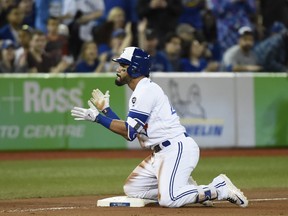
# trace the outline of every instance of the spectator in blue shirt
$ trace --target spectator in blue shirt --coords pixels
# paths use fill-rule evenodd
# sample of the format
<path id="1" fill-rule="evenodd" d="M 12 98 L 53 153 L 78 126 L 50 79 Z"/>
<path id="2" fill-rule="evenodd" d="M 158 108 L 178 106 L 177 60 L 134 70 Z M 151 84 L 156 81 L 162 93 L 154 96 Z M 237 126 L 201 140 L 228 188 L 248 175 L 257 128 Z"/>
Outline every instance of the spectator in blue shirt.
<path id="1" fill-rule="evenodd" d="M 16 45 L 17 47 L 19 39 L 18 38 L 18 31 L 21 27 L 22 22 L 24 17 L 23 14 L 19 8 L 13 6 L 8 9 L 7 16 L 8 24 L 4 25 L 0 30 L 0 40 L 7 39 L 9 39 L 13 41 Z"/>
<path id="2" fill-rule="evenodd" d="M 75 71 L 79 73 L 94 72 L 101 72 L 102 68 L 101 69 L 101 64 L 99 64 L 98 54 L 97 47 L 96 43 L 92 42 L 86 42 L 82 45 L 81 54 L 81 59 L 77 64 L 75 68 Z"/>
<path id="3" fill-rule="evenodd" d="M 169 32 L 164 39 L 164 49 L 160 52 L 169 62 L 169 68 L 171 68 L 171 71 L 174 72 L 180 72 L 182 71 L 180 59 L 181 55 L 181 39 L 176 33 L 172 32 Z"/>
<path id="4" fill-rule="evenodd" d="M 191 43 L 189 52 L 189 56 L 190 57 L 181 59 L 181 65 L 182 71 L 187 72 L 194 72 L 213 71 L 217 71 L 218 69 L 218 63 L 216 62 L 209 62 L 209 60 L 204 57 L 205 50 L 206 48 L 204 43 L 200 43 L 199 41 L 195 40 Z"/>
<path id="5" fill-rule="evenodd" d="M 169 62 L 165 56 L 159 51 L 158 52 L 157 48 L 159 41 L 157 37 L 156 33 L 151 30 L 148 29 L 146 32 L 145 37 L 146 35 L 146 51 L 150 54 L 151 64 L 151 72 L 168 72 L 172 70 L 172 69 L 170 66 Z"/>

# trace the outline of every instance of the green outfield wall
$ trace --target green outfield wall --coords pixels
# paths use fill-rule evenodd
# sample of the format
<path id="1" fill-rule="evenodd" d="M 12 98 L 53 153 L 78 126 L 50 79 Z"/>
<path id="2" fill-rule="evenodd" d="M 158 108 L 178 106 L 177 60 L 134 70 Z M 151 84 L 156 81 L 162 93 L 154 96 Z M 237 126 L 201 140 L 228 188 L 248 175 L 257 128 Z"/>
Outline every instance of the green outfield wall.
<path id="1" fill-rule="evenodd" d="M 183 73 L 152 73 L 152 80 L 158 83 L 163 88 L 180 117 L 182 123 L 190 134 L 202 148 L 242 147 L 288 147 L 288 80 L 286 74 L 277 74 L 263 73 L 259 74 L 223 73 L 203 73 L 199 74 Z M 113 109 L 122 119 L 126 118 L 128 101 L 132 92 L 128 87 L 120 88 L 114 85 L 115 74 L 62 74 L 58 75 L 38 74 L 34 75 L 14 74 L 0 74 L 0 151 L 11 150 L 55 150 L 78 149 L 115 149 L 140 148 L 138 141 L 129 142 L 99 125 L 88 122 L 74 120 L 70 115 L 70 111 L 73 106 L 87 107 L 87 101 L 91 96 L 91 91 L 96 87 L 103 91 L 110 90 L 110 104 Z"/>
<path id="2" fill-rule="evenodd" d="M 282 147 L 284 146 L 288 147 L 288 78 L 284 76 L 278 75 L 271 75 L 267 76 L 258 76 L 254 77 L 254 84 L 255 106 L 255 118 L 256 140 L 256 145 L 260 147 L 265 147 L 269 146 L 274 147 Z"/>
<path id="3" fill-rule="evenodd" d="M 60 75 L 56 76 L 40 75 L 31 75 L 29 76 L 23 75 L 0 76 L 0 120 L 0 150 L 31 150 L 76 149 L 121 149 L 126 148 L 126 141 L 122 138 L 110 132 L 99 125 L 88 122 L 80 121 L 74 121 L 70 115 L 70 111 L 73 106 L 87 107 L 87 102 L 91 95 L 91 91 L 95 88 L 99 88 L 104 91 L 109 89 L 112 98 L 111 105 L 118 114 L 123 118 L 126 109 L 125 100 L 125 88 L 119 88 L 114 85 L 115 76 L 86 76 Z"/>

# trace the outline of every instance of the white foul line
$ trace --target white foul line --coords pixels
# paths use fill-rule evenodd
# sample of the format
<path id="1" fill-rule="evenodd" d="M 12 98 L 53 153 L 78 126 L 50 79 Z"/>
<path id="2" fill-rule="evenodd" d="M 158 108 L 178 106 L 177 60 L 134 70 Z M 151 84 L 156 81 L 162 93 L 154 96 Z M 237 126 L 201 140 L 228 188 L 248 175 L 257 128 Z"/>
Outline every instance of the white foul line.
<path id="1" fill-rule="evenodd" d="M 48 211 L 65 210 L 82 209 L 88 209 L 88 207 L 76 207 L 70 206 L 72 207 L 54 207 L 44 208 L 28 209 L 18 209 L 8 210 L 4 210 L 0 211 L 0 213 L 15 213 L 20 212 L 18 213 L 25 212 L 33 212 L 44 211 Z"/>
<path id="2" fill-rule="evenodd" d="M 288 200 L 288 198 L 268 198 L 264 199 L 250 199 L 249 201 L 255 202 L 268 201 L 279 201 Z"/>
<path id="3" fill-rule="evenodd" d="M 257 202 L 272 201 L 283 201 L 288 200 L 288 198 L 267 198 L 263 199 L 248 199 L 249 202 Z M 218 203 L 223 203 L 228 201 L 215 201 Z"/>
<path id="4" fill-rule="evenodd" d="M 4 210 L 0 211 L 0 213 L 13 213 L 30 212 L 47 211 L 67 210 L 80 209 L 89 209 L 89 207 L 80 207 L 73 206 L 69 207 L 53 207 L 45 208 L 27 209 L 18 209 Z M 283 201 L 288 200 L 288 198 L 267 198 L 263 199 L 249 199 L 249 202 L 254 202 L 277 201 Z M 217 203 L 224 202 L 228 202 L 226 201 L 220 201 Z M 95 206 L 96 208 L 96 205 Z"/>

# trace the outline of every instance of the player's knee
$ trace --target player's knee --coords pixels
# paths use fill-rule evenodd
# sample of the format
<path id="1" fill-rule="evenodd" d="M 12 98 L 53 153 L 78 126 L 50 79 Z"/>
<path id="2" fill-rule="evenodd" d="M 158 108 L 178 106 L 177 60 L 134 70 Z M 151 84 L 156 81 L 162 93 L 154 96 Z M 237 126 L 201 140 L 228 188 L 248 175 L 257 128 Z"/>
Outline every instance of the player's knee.
<path id="1" fill-rule="evenodd" d="M 180 203 L 170 199 L 171 198 L 160 198 L 158 201 L 160 206 L 164 207 L 173 208 L 181 207 Z"/>
<path id="2" fill-rule="evenodd" d="M 131 197 L 131 196 L 134 192 L 132 187 L 129 185 L 125 184 L 123 187 L 123 192 L 124 190 L 125 195 Z"/>
<path id="3" fill-rule="evenodd" d="M 126 184 L 123 186 L 123 190 L 126 196 L 130 197 L 139 198 L 141 195 L 137 189 L 138 188 L 133 187 L 132 185 Z"/>

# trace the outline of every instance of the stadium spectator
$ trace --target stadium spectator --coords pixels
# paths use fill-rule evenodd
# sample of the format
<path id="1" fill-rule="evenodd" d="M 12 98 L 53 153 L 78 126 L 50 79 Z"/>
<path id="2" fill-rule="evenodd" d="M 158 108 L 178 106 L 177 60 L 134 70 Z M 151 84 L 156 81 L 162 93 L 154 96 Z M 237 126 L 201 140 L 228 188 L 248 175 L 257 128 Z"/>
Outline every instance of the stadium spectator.
<path id="1" fill-rule="evenodd" d="M 15 6 L 16 4 L 15 0 L 0 0 L 0 28 L 5 25 L 7 24 L 7 13 L 9 9 L 11 6 Z"/>
<path id="2" fill-rule="evenodd" d="M 67 36 L 59 34 L 59 29 L 60 21 L 58 18 L 54 17 L 50 17 L 48 20 L 47 27 L 47 43 L 45 48 L 46 52 L 53 56 L 56 60 L 58 64 L 61 60 L 63 56 L 67 56 L 69 55 L 68 44 L 68 40 Z"/>
<path id="3" fill-rule="evenodd" d="M 203 16 L 203 24 L 204 22 L 203 31 L 203 38 L 204 36 L 206 43 L 207 41 L 207 47 L 210 51 L 211 53 L 211 58 L 212 60 L 220 62 L 222 58 L 222 55 L 219 41 L 217 39 L 217 34 L 216 19 L 213 14 L 211 10 L 205 10 Z"/>
<path id="4" fill-rule="evenodd" d="M 75 60 L 77 59 L 83 42 L 88 41 L 92 41 L 93 39 L 92 30 L 95 25 L 99 25 L 102 22 L 101 19 L 104 13 L 105 8 L 104 4 L 104 0 L 90 0 L 80 1 L 72 0 L 70 1 L 66 0 L 67 3 L 65 4 L 66 8 L 63 8 L 63 16 L 65 17 L 69 16 L 73 18 L 69 25 L 69 29 L 70 35 L 69 40 L 70 50 Z"/>
<path id="5" fill-rule="evenodd" d="M 177 26 L 179 17 L 181 13 L 182 9 L 181 1 L 177 0 L 138 0 L 137 7 L 137 11 L 140 21 L 144 18 L 148 19 L 148 24 L 147 28 L 154 30 L 157 34 L 159 39 L 165 38 L 167 32 L 171 32 L 175 31 L 176 27 Z M 163 40 L 160 40 L 160 47 L 163 48 Z"/>
<path id="6" fill-rule="evenodd" d="M 258 60 L 259 64 L 263 67 L 264 71 L 269 72 L 288 72 L 288 66 L 287 68 L 288 62 L 288 30 L 286 29 L 281 32 L 282 33 L 274 34 L 272 35 L 263 41 L 260 42 L 256 45 L 254 50 Z"/>
<path id="7" fill-rule="evenodd" d="M 45 48 L 47 43 L 47 40 L 45 34 L 40 31 L 35 31 L 33 34 L 32 38 L 31 38 L 29 51 L 27 57 L 27 62 L 28 72 L 35 73 L 49 73 L 47 72 L 56 73 L 65 72 L 68 67 L 70 66 L 71 62 L 67 61 L 68 60 L 62 59 L 57 65 L 57 60 L 54 56 L 50 55 L 45 52 Z"/>
<path id="8" fill-rule="evenodd" d="M 15 63 L 15 45 L 12 40 L 7 39 L 9 40 L 3 40 L 0 49 L 1 47 L 0 65 L 0 73 L 13 73 L 18 71 L 17 65 Z"/>
<path id="9" fill-rule="evenodd" d="M 131 23 L 127 23 L 124 30 L 121 28 L 114 30 L 111 36 L 111 39 L 109 43 L 109 50 L 106 51 L 101 54 L 100 59 L 105 62 L 104 72 L 114 72 L 115 68 L 114 67 L 116 63 L 110 60 L 113 58 L 120 55 L 123 51 L 125 47 L 131 46 L 131 45 L 133 38 L 132 29 L 132 25 Z"/>
<path id="10" fill-rule="evenodd" d="M 110 47 L 110 43 L 113 31 L 121 29 L 124 29 L 126 24 L 125 19 L 125 13 L 123 9 L 119 7 L 115 7 L 111 9 L 109 13 L 106 21 L 99 25 L 94 27 L 93 30 L 93 34 L 94 40 L 98 45 L 98 50 L 100 55 L 105 52 L 109 51 L 111 49 Z"/>
<path id="11" fill-rule="evenodd" d="M 94 72 L 98 73 L 102 71 L 103 71 L 103 62 L 101 65 L 98 57 L 97 44 L 94 42 L 84 42 L 81 49 L 80 61 L 76 64 L 75 71 L 78 73 Z"/>
<path id="12" fill-rule="evenodd" d="M 176 29 L 176 33 L 181 39 L 181 57 L 188 57 L 189 53 L 190 45 L 195 38 L 195 33 L 196 31 L 191 25 L 184 23 L 180 24 L 179 24 Z"/>
<path id="13" fill-rule="evenodd" d="M 221 55 L 229 48 L 237 43 L 238 35 L 238 29 L 242 26 L 253 26 L 249 18 L 254 15 L 255 15 L 256 11 L 256 7 L 255 0 L 208 0 L 207 6 L 213 13 L 216 18 L 217 28 L 217 35 L 221 50 Z"/>
<path id="14" fill-rule="evenodd" d="M 158 48 L 159 40 L 155 31 L 151 30 L 152 29 L 147 29 L 147 21 L 148 20 L 144 19 L 139 23 L 138 28 L 138 35 L 139 47 L 146 51 L 150 56 L 150 60 L 151 64 L 150 68 L 151 72 L 167 72 L 172 70 L 171 66 L 169 62 L 165 56 L 156 48 Z"/>
<path id="15" fill-rule="evenodd" d="M 286 27 L 282 22 L 276 21 L 275 21 L 269 29 L 269 36 L 276 34 L 278 34 L 284 31 L 285 31 Z"/>
<path id="16" fill-rule="evenodd" d="M 77 7 L 79 14 L 78 13 L 79 16 L 76 21 L 80 26 L 80 29 L 79 36 L 82 41 L 92 41 L 92 29 L 95 24 L 96 26 L 97 19 L 100 19 L 104 13 L 104 1 L 102 0 L 96 0 L 98 1 L 92 0 L 87 0 L 85 1 L 77 1 Z"/>
<path id="17" fill-rule="evenodd" d="M 180 59 L 181 55 L 181 38 L 175 33 L 171 32 L 167 34 L 164 40 L 164 48 L 161 52 L 161 54 L 165 56 L 168 60 L 170 65 L 168 67 L 172 69 L 168 71 L 177 72 L 178 72 L 182 71 Z"/>
<path id="18" fill-rule="evenodd" d="M 243 72 L 257 72 L 261 70 L 262 68 L 257 62 L 257 58 L 253 51 L 254 42 L 254 38 L 252 29 L 248 26 L 244 26 L 239 29 L 238 33 L 239 35 L 238 44 L 231 47 L 224 53 L 221 67 L 222 71 Z"/>
<path id="19" fill-rule="evenodd" d="M 204 72 L 217 71 L 219 66 L 220 65 L 216 62 L 209 62 L 209 60 L 205 58 L 205 52 L 206 46 L 205 48 L 205 43 L 201 43 L 197 40 L 193 40 L 190 45 L 189 54 L 188 58 L 182 58 L 181 61 L 181 65 L 182 71 L 187 72 Z"/>
<path id="20" fill-rule="evenodd" d="M 35 28 L 43 32 L 43 33 L 47 33 L 47 24 L 48 18 L 52 16 L 55 17 L 61 17 L 62 13 L 62 5 L 64 0 L 44 0 L 46 1 L 40 0 L 34 0 L 35 2 L 36 15 L 35 18 Z M 72 2 L 69 4 L 72 4 L 74 0 L 69 1 Z"/>
<path id="21" fill-rule="evenodd" d="M 7 11 L 7 19 L 8 23 L 1 28 L 0 31 L 0 40 L 7 39 L 9 39 L 13 41 L 16 45 L 17 47 L 19 40 L 18 35 L 18 31 L 20 28 L 24 17 L 22 11 L 16 6 L 11 6 Z"/>
<path id="22" fill-rule="evenodd" d="M 23 25 L 19 31 L 18 30 L 19 40 L 19 44 L 20 46 L 16 49 L 15 54 L 15 63 L 24 70 L 23 72 L 27 71 L 26 66 L 27 68 L 27 57 L 29 50 L 30 46 L 30 42 L 34 31 L 31 27 L 27 25 Z"/>
<path id="23" fill-rule="evenodd" d="M 24 14 L 23 23 L 24 24 L 29 25 L 29 26 L 34 28 L 35 26 L 35 22 L 36 12 L 35 5 L 33 0 L 20 0 L 19 4 L 19 8 L 22 12 Z"/>

